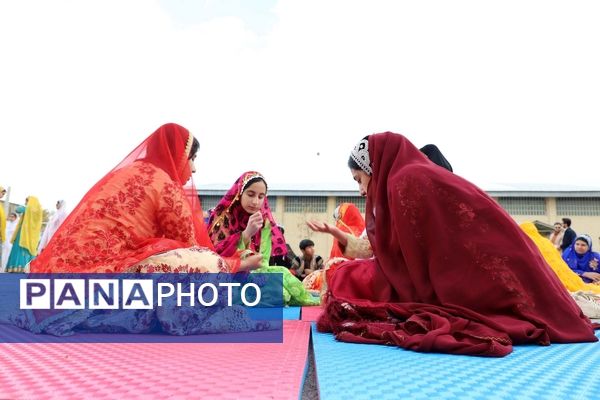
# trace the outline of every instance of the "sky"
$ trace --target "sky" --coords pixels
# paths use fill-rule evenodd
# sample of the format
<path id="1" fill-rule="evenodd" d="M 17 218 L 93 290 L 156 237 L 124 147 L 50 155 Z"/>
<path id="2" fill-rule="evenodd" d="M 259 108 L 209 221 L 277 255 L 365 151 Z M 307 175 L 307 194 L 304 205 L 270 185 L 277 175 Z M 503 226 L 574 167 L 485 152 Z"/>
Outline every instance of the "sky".
<path id="1" fill-rule="evenodd" d="M 246 170 L 260 170 L 271 185 L 352 182 L 346 163 L 353 145 L 366 134 L 387 131 L 402 133 L 418 147 L 435 142 L 450 161 L 456 173 L 477 184 L 502 183 L 562 184 L 600 187 L 600 23 L 600 1 L 560 0 L 449 1 L 309 0 L 0 0 L 0 185 L 11 188 L 11 202 L 22 203 L 27 195 L 37 195 L 44 208 L 51 209 L 58 199 L 66 199 L 72 208 L 87 190 L 159 126 L 172 121 L 187 127 L 200 141 L 195 184 L 231 183 Z"/>

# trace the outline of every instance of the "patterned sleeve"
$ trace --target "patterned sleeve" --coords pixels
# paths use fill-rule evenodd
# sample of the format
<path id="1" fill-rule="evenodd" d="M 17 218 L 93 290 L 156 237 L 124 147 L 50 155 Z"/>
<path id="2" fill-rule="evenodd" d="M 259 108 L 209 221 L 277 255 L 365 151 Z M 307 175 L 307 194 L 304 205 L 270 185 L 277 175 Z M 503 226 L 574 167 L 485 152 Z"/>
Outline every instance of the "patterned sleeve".
<path id="1" fill-rule="evenodd" d="M 340 247 L 343 252 L 344 256 L 351 258 L 366 259 L 373 257 L 373 252 L 369 240 L 366 238 L 358 238 L 350 234 L 347 234 L 347 244 L 344 249 L 340 244 Z"/>
<path id="2" fill-rule="evenodd" d="M 215 247 L 215 251 L 219 254 L 225 257 L 230 257 L 234 255 L 240 248 L 241 240 L 241 232 L 239 232 L 222 238 L 218 237 L 213 241 Z"/>
<path id="3" fill-rule="evenodd" d="M 163 184 L 159 197 L 159 203 L 157 215 L 157 220 L 160 230 L 165 238 L 176 240 L 184 243 L 190 246 L 197 244 L 195 238 L 191 211 L 182 189 L 171 183 L 168 182 Z"/>

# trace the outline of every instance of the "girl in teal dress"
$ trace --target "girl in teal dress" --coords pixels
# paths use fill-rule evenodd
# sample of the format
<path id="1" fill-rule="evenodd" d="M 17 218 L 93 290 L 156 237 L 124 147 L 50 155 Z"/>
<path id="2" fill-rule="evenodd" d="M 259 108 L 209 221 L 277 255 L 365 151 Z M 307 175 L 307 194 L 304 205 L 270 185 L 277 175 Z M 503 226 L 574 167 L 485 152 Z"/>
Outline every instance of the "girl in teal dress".
<path id="1" fill-rule="evenodd" d="M 37 256 L 37 247 L 40 239 L 43 211 L 38 199 L 33 196 L 29 196 L 26 200 L 26 207 L 19 206 L 16 211 L 23 214 L 20 220 L 11 240 L 13 244 L 7 263 L 6 272 L 24 272 L 26 265 Z"/>

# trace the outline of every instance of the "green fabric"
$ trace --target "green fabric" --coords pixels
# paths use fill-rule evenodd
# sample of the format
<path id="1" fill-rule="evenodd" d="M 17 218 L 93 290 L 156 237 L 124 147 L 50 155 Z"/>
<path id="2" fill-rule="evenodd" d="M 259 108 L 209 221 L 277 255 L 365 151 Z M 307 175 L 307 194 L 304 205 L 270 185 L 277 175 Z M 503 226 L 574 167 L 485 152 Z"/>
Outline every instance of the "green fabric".
<path id="1" fill-rule="evenodd" d="M 268 267 L 272 248 L 271 232 L 271 228 L 269 220 L 265 220 L 265 224 L 261 231 L 261 237 L 260 248 L 259 250 L 262 257 L 261 268 Z"/>
<path id="2" fill-rule="evenodd" d="M 246 248 L 246 247 L 243 240 L 243 234 L 240 234 L 240 238 L 237 247 L 238 250 L 245 250 Z"/>
<path id="3" fill-rule="evenodd" d="M 259 246 L 259 254 L 262 256 L 261 267 L 265 267 L 269 266 L 270 255 L 272 250 L 271 229 L 270 222 L 267 220 L 265 220 L 265 224 L 261 231 L 261 240 Z M 244 250 L 247 248 L 244 243 L 243 239 L 243 235 L 241 235 L 237 246 L 238 250 Z"/>
<path id="4" fill-rule="evenodd" d="M 277 266 L 270 266 L 269 263 L 272 248 L 271 229 L 270 222 L 267 220 L 261 231 L 260 253 L 262 257 L 261 267 L 251 272 L 260 273 L 281 273 L 283 284 L 283 297 L 285 305 L 316 305 L 320 304 L 320 299 L 311 295 L 298 279 L 285 267 Z"/>
<path id="5" fill-rule="evenodd" d="M 283 289 L 283 300 L 286 305 L 303 306 L 319 305 L 320 301 L 319 297 L 312 296 L 297 278 L 291 274 L 287 268 L 278 266 L 267 266 L 251 271 L 254 273 L 282 273 Z"/>

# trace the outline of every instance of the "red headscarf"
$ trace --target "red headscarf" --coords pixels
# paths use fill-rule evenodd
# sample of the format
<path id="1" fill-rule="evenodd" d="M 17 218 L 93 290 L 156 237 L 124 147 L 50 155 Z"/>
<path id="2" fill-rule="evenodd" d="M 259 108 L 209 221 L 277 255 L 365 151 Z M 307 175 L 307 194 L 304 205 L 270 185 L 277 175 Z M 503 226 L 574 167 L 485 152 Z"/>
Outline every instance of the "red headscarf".
<path id="1" fill-rule="evenodd" d="M 172 123 L 168 123 L 159 128 L 143 143 L 122 162 L 117 168 L 127 161 L 132 162 L 131 157 L 136 151 L 142 153 L 144 144 L 147 143 L 145 160 L 166 171 L 173 180 L 182 187 L 194 216 L 193 221 L 196 241 L 199 246 L 214 249 L 212 243 L 207 233 L 207 229 L 204 223 L 203 214 L 197 191 L 193 182 L 190 167 L 189 158 L 194 138 L 192 134 L 182 126 Z"/>
<path id="2" fill-rule="evenodd" d="M 535 343 L 596 341 L 591 325 L 548 266 L 535 246 L 507 213 L 488 195 L 471 183 L 448 171 L 433 164 L 403 136 L 388 132 L 368 136 L 368 156 L 372 173 L 367 193 L 366 212 L 367 231 L 375 256 L 375 260 L 356 260 L 340 266 L 332 278 L 326 312 L 319 322 L 320 329 L 333 330 L 339 339 L 358 342 L 394 344 L 416 350 L 499 356 L 510 352 L 512 343 Z"/>
<path id="3" fill-rule="evenodd" d="M 365 222 L 363 217 L 358 208 L 353 203 L 343 203 L 338 206 L 336 222 L 336 227 L 345 232 L 357 237 L 361 235 L 365 229 Z M 345 257 L 339 246 L 338 240 L 334 238 L 334 240 L 330 255 L 330 259 L 338 257 Z"/>
<path id="4" fill-rule="evenodd" d="M 118 272 L 152 255 L 173 249 L 197 245 L 213 249 L 203 221 L 200 203 L 191 176 L 189 157 L 194 138 L 188 130 L 176 124 L 170 123 L 160 127 L 137 147 L 122 161 L 90 189 L 58 230 L 40 256 L 31 263 L 31 272 Z M 162 193 L 160 200 L 147 200 L 157 193 Z M 147 226 L 143 229 L 135 222 L 143 220 Z M 143 208 L 142 204 L 153 204 L 152 208 Z M 98 249 L 97 243 L 102 243 L 102 249 Z"/>
<path id="5" fill-rule="evenodd" d="M 241 234 L 246 227 L 250 216 L 243 208 L 241 204 L 241 197 L 248 184 L 252 179 L 259 178 L 266 182 L 263 176 L 259 173 L 255 171 L 248 171 L 241 175 L 213 210 L 210 216 L 209 223 L 209 234 L 214 244 L 216 252 L 224 256 L 231 256 L 236 253 Z M 270 221 L 271 231 L 271 256 L 279 256 L 287 254 L 287 249 L 285 240 L 271 212 L 267 197 L 265 196 L 261 209 L 262 219 Z M 250 249 L 257 253 L 260 249 L 261 237 L 261 231 L 258 231 L 251 239 Z"/>

